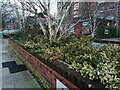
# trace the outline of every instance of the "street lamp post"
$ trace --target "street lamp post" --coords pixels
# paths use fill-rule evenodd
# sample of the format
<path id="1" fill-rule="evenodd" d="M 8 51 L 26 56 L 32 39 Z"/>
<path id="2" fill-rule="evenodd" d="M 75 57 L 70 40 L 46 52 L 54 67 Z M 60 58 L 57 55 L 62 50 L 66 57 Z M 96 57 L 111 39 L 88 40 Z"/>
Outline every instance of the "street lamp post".
<path id="1" fill-rule="evenodd" d="M 120 0 L 118 3 L 118 37 L 120 37 Z"/>
<path id="2" fill-rule="evenodd" d="M 120 36 L 120 1 L 118 1 L 117 4 L 117 8 L 116 12 L 117 10 L 116 17 L 116 21 L 117 25 L 116 34 L 119 38 Z"/>

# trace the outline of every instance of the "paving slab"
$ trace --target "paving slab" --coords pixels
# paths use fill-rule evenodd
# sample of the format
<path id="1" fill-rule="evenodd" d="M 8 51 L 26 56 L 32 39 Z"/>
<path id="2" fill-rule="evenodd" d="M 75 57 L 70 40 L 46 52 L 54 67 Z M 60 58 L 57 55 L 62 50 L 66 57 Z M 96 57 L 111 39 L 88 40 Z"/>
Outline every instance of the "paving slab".
<path id="1" fill-rule="evenodd" d="M 2 88 L 8 88 L 7 90 L 9 90 L 11 88 L 14 90 L 15 90 L 15 88 L 14 84 L 8 83 L 6 84 L 2 84 Z M 4 90 L 6 89 L 2 89 Z"/>
<path id="2" fill-rule="evenodd" d="M 0 90 L 2 89 L 2 53 L 0 53 Z M 1 42 L 2 44 L 2 39 L 0 37 L 0 51 L 2 51 L 2 45 Z"/>
<path id="3" fill-rule="evenodd" d="M 14 76 L 13 78 L 11 74 L 6 74 L 8 75 L 2 75 L 2 88 L 15 88 L 14 85 L 14 81 L 13 83 L 14 79 Z"/>
<path id="4" fill-rule="evenodd" d="M 19 81 L 16 83 L 15 84 L 15 88 L 40 88 L 40 87 L 36 81 L 35 79 L 30 79 L 32 80 L 28 80 L 20 82 Z M 34 83 L 33 84 L 33 82 L 34 82 Z"/>
<path id="5" fill-rule="evenodd" d="M 3 89 L 1 90 L 19 90 L 21 88 L 26 88 L 25 90 L 27 89 L 30 90 L 31 87 L 31 90 L 35 90 L 33 89 L 37 90 L 35 89 L 38 88 L 38 90 L 41 90 L 41 87 L 40 86 L 34 78 L 30 73 L 28 70 L 18 72 L 12 73 L 10 73 L 10 69 L 8 67 L 4 67 L 3 69 L 2 64 L 2 63 L 6 62 L 15 61 L 16 63 L 16 65 L 23 65 L 23 62 L 12 52 L 14 51 L 10 51 L 10 48 L 8 46 L 8 41 L 6 40 L 2 40 L 2 42 L 0 42 L 1 45 L 2 43 L 1 47 L 2 45 L 2 49 L 0 49 L 0 53 L 2 56 L 0 60 L 1 62 L 0 66 L 1 65 L 0 69 L 1 67 L 1 72 L 3 73 L 0 73 L 0 74 L 2 77 L 2 87 Z"/>
<path id="6" fill-rule="evenodd" d="M 8 68 L 2 68 L 2 76 L 9 75 L 10 75 L 10 72 Z"/>
<path id="7" fill-rule="evenodd" d="M 14 83 L 17 84 L 19 82 L 17 81 L 22 82 L 28 80 L 34 79 L 34 77 L 30 74 L 28 70 L 26 71 L 24 71 L 12 74 L 12 75 L 14 78 Z"/>

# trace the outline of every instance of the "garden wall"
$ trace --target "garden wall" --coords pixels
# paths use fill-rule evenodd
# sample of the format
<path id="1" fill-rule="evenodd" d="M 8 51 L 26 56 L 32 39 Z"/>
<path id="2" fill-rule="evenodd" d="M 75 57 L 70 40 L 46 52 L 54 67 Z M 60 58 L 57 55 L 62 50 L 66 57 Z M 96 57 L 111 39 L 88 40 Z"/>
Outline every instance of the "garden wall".
<path id="1" fill-rule="evenodd" d="M 19 56 L 23 61 L 26 60 L 24 61 L 31 65 L 33 69 L 47 81 L 48 81 L 51 87 L 51 88 L 55 88 L 62 87 L 60 88 L 64 87 L 62 88 L 66 87 L 70 89 L 81 90 L 77 87 L 80 85 L 80 82 L 79 84 L 74 77 L 72 78 L 71 74 L 69 73 L 72 80 L 71 81 L 72 81 L 73 79 L 75 84 L 77 82 L 79 85 L 76 85 L 74 84 L 69 80 L 65 78 L 61 75 L 62 73 L 60 74 L 54 70 L 49 67 L 49 66 L 42 62 L 42 60 L 40 60 L 35 57 L 31 54 L 29 53 L 14 42 L 13 41 L 9 39 L 8 42 L 9 40 L 9 44 Z M 62 64 L 59 63 L 55 63 L 59 66 Z M 57 70 L 59 71 L 63 70 L 61 69 Z M 85 85 L 80 86 L 82 87 Z M 66 77 L 70 78 L 67 76 L 66 76 Z M 62 84 L 61 85 L 61 86 L 58 85 Z"/>

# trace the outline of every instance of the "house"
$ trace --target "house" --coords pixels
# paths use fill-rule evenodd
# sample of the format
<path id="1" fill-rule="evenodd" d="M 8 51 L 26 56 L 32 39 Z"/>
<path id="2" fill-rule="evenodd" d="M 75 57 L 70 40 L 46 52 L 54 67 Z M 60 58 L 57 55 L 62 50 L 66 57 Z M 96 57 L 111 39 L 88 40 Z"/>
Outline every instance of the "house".
<path id="1" fill-rule="evenodd" d="M 88 20 L 87 20 L 89 17 L 88 13 L 88 9 L 90 9 L 91 13 L 90 11 L 90 15 L 94 14 L 93 13 L 94 6 L 98 3 L 94 2 L 72 2 L 72 4 L 70 8 L 65 17 L 66 17 L 66 20 L 62 23 L 70 23 L 71 21 L 71 25 L 75 24 L 76 22 L 76 24 L 73 29 L 74 29 L 74 33 L 77 35 L 84 34 L 89 34 L 90 33 L 88 27 L 87 29 L 83 27 L 87 25 L 86 24 L 88 25 Z M 58 12 L 58 17 L 60 20 L 63 15 L 65 10 L 62 10 L 62 12 L 59 11 L 62 9 L 66 9 L 68 8 L 63 5 L 68 4 L 69 6 L 70 2 L 66 2 L 61 0 L 58 0 L 57 6 Z"/>
<path id="2" fill-rule="evenodd" d="M 74 24 L 78 21 L 79 22 L 75 25 L 74 29 L 75 33 L 80 34 L 90 33 L 89 29 L 90 29 L 89 27 L 85 28 L 83 27 L 86 26 L 89 22 L 90 17 L 93 17 L 94 15 L 94 11 L 96 10 L 96 6 L 97 7 L 98 9 L 97 14 L 98 12 L 97 18 L 98 16 L 97 22 L 101 21 L 105 24 L 107 24 L 109 22 L 111 23 L 112 21 L 115 25 L 116 22 L 115 21 L 117 17 L 117 14 L 120 12 L 120 9 L 118 13 L 117 11 L 117 2 L 98 2 L 100 3 L 96 2 L 73 2 L 71 7 L 67 13 L 66 15 L 67 19 L 65 22 L 65 23 L 72 22 L 71 26 L 72 25 Z M 63 15 L 65 10 L 62 11 L 64 12 L 59 12 L 59 11 L 63 6 L 65 3 L 64 1 L 60 0 L 58 0 L 58 18 L 61 18 Z M 69 4 L 71 2 L 65 2 Z M 119 19 L 120 17 L 120 15 L 118 15 Z M 99 3 L 99 7 L 98 7 L 97 6 Z M 118 21 L 119 23 L 120 21 L 120 20 Z M 120 29 L 120 24 L 119 27 Z M 118 31 L 120 32 L 119 29 Z M 66 9 L 65 7 L 64 9 Z"/>

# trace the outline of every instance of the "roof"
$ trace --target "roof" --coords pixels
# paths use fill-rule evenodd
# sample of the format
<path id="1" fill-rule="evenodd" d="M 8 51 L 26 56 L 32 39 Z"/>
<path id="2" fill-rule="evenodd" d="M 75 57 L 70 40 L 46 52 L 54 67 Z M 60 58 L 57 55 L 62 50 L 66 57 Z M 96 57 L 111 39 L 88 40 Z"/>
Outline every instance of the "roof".
<path id="1" fill-rule="evenodd" d="M 72 23 L 77 23 L 78 21 L 81 22 L 88 21 L 88 19 L 82 19 L 82 17 L 75 17 L 74 19 L 73 17 Z"/>

